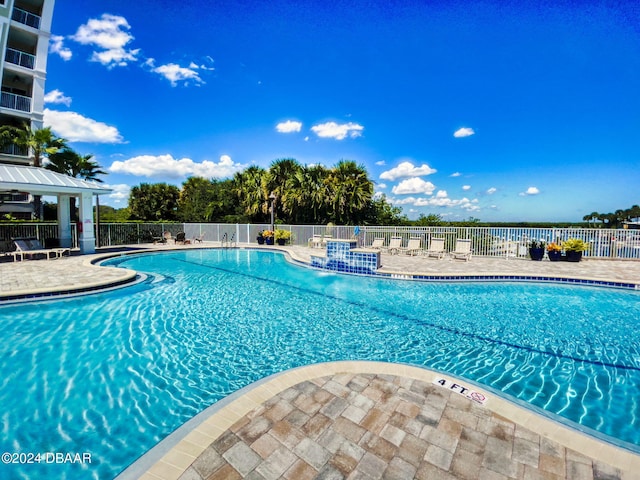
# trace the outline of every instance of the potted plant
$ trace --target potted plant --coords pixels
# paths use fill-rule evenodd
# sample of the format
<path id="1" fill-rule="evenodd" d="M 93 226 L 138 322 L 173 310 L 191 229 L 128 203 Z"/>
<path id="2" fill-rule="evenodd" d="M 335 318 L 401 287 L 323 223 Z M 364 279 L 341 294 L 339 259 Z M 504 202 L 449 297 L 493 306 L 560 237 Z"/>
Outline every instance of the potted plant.
<path id="1" fill-rule="evenodd" d="M 270 230 L 265 230 L 261 233 L 267 245 L 273 245 L 274 243 L 274 232 Z"/>
<path id="2" fill-rule="evenodd" d="M 263 234 L 265 232 L 262 230 L 260 230 L 257 235 L 256 239 L 259 245 L 263 245 L 265 242 L 265 238 Z"/>
<path id="3" fill-rule="evenodd" d="M 552 242 L 547 245 L 547 254 L 549 258 L 550 261 L 560 261 L 562 256 L 562 247 L 558 244 L 554 242 Z"/>
<path id="4" fill-rule="evenodd" d="M 540 261 L 543 259 L 545 250 L 545 242 L 541 240 L 531 240 L 529 247 L 529 254 L 532 260 Z"/>
<path id="5" fill-rule="evenodd" d="M 291 238 L 291 231 L 287 230 L 277 229 L 275 232 L 275 238 L 278 244 L 282 246 Z"/>
<path id="6" fill-rule="evenodd" d="M 570 238 L 562 243 L 562 248 L 564 249 L 566 256 L 566 260 L 572 262 L 578 262 L 581 260 L 583 252 L 589 249 L 588 244 L 581 239 L 574 238 Z"/>

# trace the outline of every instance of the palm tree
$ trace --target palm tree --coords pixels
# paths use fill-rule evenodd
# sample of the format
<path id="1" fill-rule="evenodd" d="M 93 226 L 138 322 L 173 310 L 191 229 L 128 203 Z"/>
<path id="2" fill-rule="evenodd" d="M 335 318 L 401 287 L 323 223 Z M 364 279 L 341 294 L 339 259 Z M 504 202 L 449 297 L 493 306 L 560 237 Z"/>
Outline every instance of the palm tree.
<path id="1" fill-rule="evenodd" d="M 42 166 L 43 157 L 53 154 L 66 146 L 66 140 L 55 136 L 49 127 L 33 130 L 30 124 L 26 123 L 20 128 L 10 125 L 0 126 L 0 140 L 3 145 L 14 144 L 20 147 L 27 149 L 33 159 L 33 166 L 38 167 Z M 34 209 L 38 219 L 42 218 L 42 205 L 40 196 L 34 194 Z"/>
<path id="2" fill-rule="evenodd" d="M 341 160 L 331 172 L 328 180 L 332 199 L 333 215 L 335 222 L 344 224 L 355 223 L 361 220 L 367 207 L 370 203 L 374 193 L 373 184 L 368 178 L 366 167 L 357 165 L 354 161 Z"/>
<path id="3" fill-rule="evenodd" d="M 76 178 L 80 178 L 84 180 L 90 180 L 102 183 L 104 181 L 97 176 L 106 174 L 97 163 L 91 160 L 94 156 L 90 154 L 82 156 L 66 146 L 61 150 L 50 154 L 45 168 L 49 170 Z M 70 200 L 71 218 L 73 221 L 77 221 L 76 213 L 76 198 L 72 196 Z"/>
<path id="4" fill-rule="evenodd" d="M 242 208 L 247 216 L 254 220 L 264 221 L 268 212 L 268 196 L 266 182 L 266 171 L 260 167 L 256 166 L 251 166 L 245 170 L 234 175 L 234 189 Z"/>
<path id="5" fill-rule="evenodd" d="M 276 217 L 289 223 L 291 221 L 298 206 L 293 190 L 293 180 L 298 172 L 300 172 L 302 168 L 298 162 L 294 159 L 279 159 L 273 162 L 270 167 L 267 174 L 266 183 L 267 191 L 269 195 L 274 194 L 276 198 L 274 202 Z"/>
<path id="6" fill-rule="evenodd" d="M 328 184 L 329 170 L 321 165 L 314 165 L 310 167 L 304 166 L 297 172 L 291 180 L 289 187 L 289 193 L 295 200 L 297 207 L 293 212 L 295 221 L 299 223 L 311 223 L 320 224 L 328 222 L 328 203 L 329 205 Z"/>

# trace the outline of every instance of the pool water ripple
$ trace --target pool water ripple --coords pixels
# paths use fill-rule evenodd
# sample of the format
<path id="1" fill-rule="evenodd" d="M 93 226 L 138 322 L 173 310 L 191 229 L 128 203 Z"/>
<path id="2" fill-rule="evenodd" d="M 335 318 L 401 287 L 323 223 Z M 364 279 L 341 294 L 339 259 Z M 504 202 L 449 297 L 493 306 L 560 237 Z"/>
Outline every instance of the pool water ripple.
<path id="1" fill-rule="evenodd" d="M 635 389 L 640 382 L 640 335 L 633 324 L 640 316 L 639 293 L 574 286 L 530 284 L 423 283 L 334 275 L 289 264 L 278 254 L 245 250 L 192 250 L 121 258 L 112 263 L 151 274 L 145 283 L 104 294 L 0 308 L 0 334 L 5 341 L 0 346 L 0 403 L 13 405 L 4 415 L 1 446 L 8 451 L 90 451 L 95 461 L 89 468 L 74 466 L 21 467 L 16 473 L 45 474 L 50 478 L 110 478 L 181 424 L 224 396 L 269 374 L 314 362 L 357 359 L 402 362 L 442 370 L 474 381 L 628 443 L 640 450 L 640 421 Z M 13 398 L 26 398 L 25 403 L 9 402 Z"/>

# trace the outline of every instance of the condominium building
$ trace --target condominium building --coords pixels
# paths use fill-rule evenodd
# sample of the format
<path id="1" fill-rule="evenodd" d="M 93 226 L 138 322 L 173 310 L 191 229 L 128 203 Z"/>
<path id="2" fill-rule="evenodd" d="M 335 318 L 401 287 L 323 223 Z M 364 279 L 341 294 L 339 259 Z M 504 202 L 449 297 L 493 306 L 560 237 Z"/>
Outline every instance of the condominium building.
<path id="1" fill-rule="evenodd" d="M 0 42 L 3 54 L 0 58 L 0 70 L 2 74 L 0 98 L 0 126 L 10 125 L 20 127 L 27 123 L 33 131 L 43 128 L 44 95 L 47 66 L 47 55 L 55 0 L 0 0 Z M 23 192 L 0 192 L 0 214 L 10 212 L 15 218 L 31 218 L 33 211 L 32 196 Z M 33 159 L 28 150 L 14 145 L 9 145 L 0 148 L 0 164 L 27 165 L 32 164 Z"/>

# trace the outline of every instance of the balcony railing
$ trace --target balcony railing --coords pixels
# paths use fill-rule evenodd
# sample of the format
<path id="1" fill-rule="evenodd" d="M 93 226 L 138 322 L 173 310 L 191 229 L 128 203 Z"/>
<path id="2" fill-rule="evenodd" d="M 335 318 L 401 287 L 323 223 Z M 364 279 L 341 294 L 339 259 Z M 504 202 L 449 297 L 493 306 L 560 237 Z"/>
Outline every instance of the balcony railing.
<path id="1" fill-rule="evenodd" d="M 5 56 L 5 61 L 14 64 L 30 69 L 34 69 L 36 57 L 34 55 L 24 52 L 10 48 L 7 49 Z"/>
<path id="2" fill-rule="evenodd" d="M 8 108 L 25 112 L 31 112 L 31 98 L 24 96 L 6 92 L 1 92 L 0 103 L 0 107 Z"/>
<path id="3" fill-rule="evenodd" d="M 14 7 L 12 15 L 12 20 L 13 20 L 26 25 L 34 28 L 39 30 L 41 17 L 32 13 L 26 11 L 16 7 Z"/>
<path id="4" fill-rule="evenodd" d="M 10 144 L 0 148 L 0 154 L 4 154 L 17 156 L 28 157 L 28 148 L 15 145 L 16 144 Z"/>

